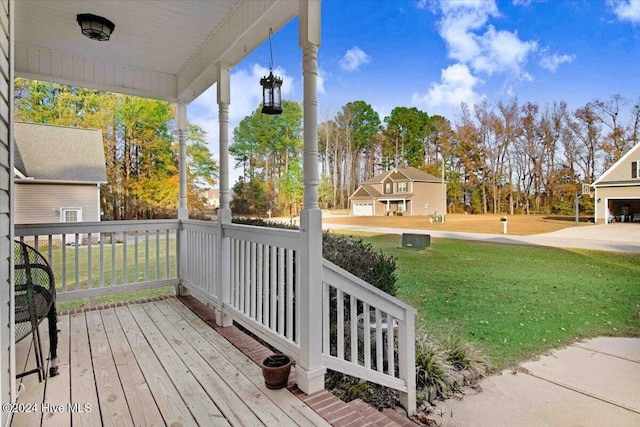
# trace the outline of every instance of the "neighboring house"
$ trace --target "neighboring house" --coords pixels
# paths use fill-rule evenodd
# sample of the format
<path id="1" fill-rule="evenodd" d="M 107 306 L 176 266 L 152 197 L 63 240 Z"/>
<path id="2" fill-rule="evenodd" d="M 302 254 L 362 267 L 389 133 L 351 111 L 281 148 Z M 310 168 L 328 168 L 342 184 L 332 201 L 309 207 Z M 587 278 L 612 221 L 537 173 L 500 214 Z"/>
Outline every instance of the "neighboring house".
<path id="1" fill-rule="evenodd" d="M 439 215 L 443 214 L 446 197 L 446 185 L 441 179 L 412 167 L 391 170 L 376 176 L 360 184 L 353 194 L 349 197 L 352 207 L 352 214 L 361 216 L 392 215 L 402 212 L 403 215 L 421 215 L 432 214 Z"/>
<path id="2" fill-rule="evenodd" d="M 28 123 L 14 123 L 15 160 L 14 165 L 15 199 L 14 219 L 16 224 L 100 221 L 100 185 L 107 182 L 102 132 L 98 130 Z"/>
<path id="3" fill-rule="evenodd" d="M 616 222 L 633 222 L 640 223 L 640 144 L 636 144 L 601 176 L 592 185 L 595 189 L 595 217 L 596 223 Z"/>
<path id="4" fill-rule="evenodd" d="M 219 189 L 208 189 L 205 193 L 204 195 L 206 199 L 207 205 L 209 208 L 214 209 L 218 208 L 220 203 L 219 198 Z"/>

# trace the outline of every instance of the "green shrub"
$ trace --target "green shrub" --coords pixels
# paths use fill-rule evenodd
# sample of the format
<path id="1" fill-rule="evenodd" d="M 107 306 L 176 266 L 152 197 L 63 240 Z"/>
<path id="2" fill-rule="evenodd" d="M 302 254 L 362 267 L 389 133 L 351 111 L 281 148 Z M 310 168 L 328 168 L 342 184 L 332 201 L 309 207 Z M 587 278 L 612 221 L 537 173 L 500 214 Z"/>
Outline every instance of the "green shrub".
<path id="1" fill-rule="evenodd" d="M 432 341 L 427 335 L 422 335 L 416 339 L 415 355 L 416 367 L 416 385 L 418 389 L 427 390 L 435 390 L 438 396 L 443 397 L 447 396 L 451 390 L 451 385 L 455 382 L 452 374 L 454 369 L 448 360 L 448 355 L 446 350 L 436 342 Z"/>
<path id="2" fill-rule="evenodd" d="M 332 234 L 326 231 L 323 235 L 323 257 L 335 264 L 390 295 L 395 296 L 398 288 L 397 284 L 396 267 L 396 262 L 394 257 L 385 255 L 382 251 L 377 252 L 371 244 L 365 243 L 362 239 Z"/>
<path id="3" fill-rule="evenodd" d="M 458 371 L 466 370 L 471 372 L 474 377 L 481 378 L 490 370 L 490 364 L 485 355 L 470 343 L 464 340 L 461 334 L 457 333 L 452 333 L 445 339 L 444 344 L 446 350 L 448 362 Z"/>
<path id="4" fill-rule="evenodd" d="M 426 400 L 432 400 L 436 398 L 447 398 L 455 392 L 460 391 L 463 386 L 475 383 L 489 372 L 490 365 L 485 356 L 468 342 L 467 343 L 459 333 L 452 333 L 442 341 L 434 340 L 429 335 L 423 334 L 416 338 L 415 354 L 416 364 L 416 384 L 419 395 L 423 395 Z"/>
<path id="5" fill-rule="evenodd" d="M 232 222 L 236 224 L 254 226 L 274 228 L 296 230 L 300 229 L 298 226 L 280 222 L 269 221 L 258 218 L 232 218 Z"/>

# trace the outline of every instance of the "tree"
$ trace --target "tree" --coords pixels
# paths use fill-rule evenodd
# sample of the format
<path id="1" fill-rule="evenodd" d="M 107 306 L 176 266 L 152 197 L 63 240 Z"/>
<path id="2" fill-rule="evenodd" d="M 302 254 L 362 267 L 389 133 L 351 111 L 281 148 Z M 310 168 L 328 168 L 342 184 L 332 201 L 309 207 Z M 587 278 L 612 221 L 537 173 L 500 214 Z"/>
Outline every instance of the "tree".
<path id="1" fill-rule="evenodd" d="M 609 167 L 618 160 L 629 147 L 624 128 L 619 122 L 620 107 L 627 103 L 620 94 L 616 94 L 608 101 L 597 99 L 587 104 L 590 110 L 601 124 L 608 129 L 608 133 L 604 137 L 601 146 L 605 154 L 605 169 Z"/>
<path id="2" fill-rule="evenodd" d="M 410 108 L 404 107 L 397 107 L 392 110 L 390 115 L 383 120 L 387 123 L 386 132 L 388 141 L 391 145 L 387 147 L 387 152 L 392 151 L 394 160 L 393 163 L 395 167 L 411 166 L 416 167 L 423 166 L 425 161 L 425 140 L 428 133 L 430 124 L 428 114 L 414 107 Z"/>
<path id="3" fill-rule="evenodd" d="M 301 170 L 302 140 L 302 109 L 300 104 L 290 101 L 283 101 L 283 113 L 279 115 L 264 115 L 259 106 L 251 115 L 244 118 L 233 132 L 233 142 L 228 149 L 236 160 L 236 166 L 243 166 L 243 180 L 234 187 L 234 198 L 249 197 L 253 199 L 242 202 L 238 201 L 237 206 L 247 207 L 250 213 L 262 214 L 267 210 L 277 213 L 284 212 L 292 201 L 302 201 L 302 174 Z M 265 202 L 259 202 L 263 197 Z M 239 192 L 235 192 L 236 186 Z"/>
<path id="4" fill-rule="evenodd" d="M 178 146 L 175 142 L 174 106 L 165 102 L 43 82 L 17 79 L 15 85 L 16 119 L 41 123 L 102 129 L 108 184 L 101 188 L 102 208 L 106 219 L 131 219 L 175 216 L 179 194 Z M 217 166 L 205 144 L 203 130 L 195 126 L 190 126 L 187 141 L 189 176 L 187 189 L 190 206 L 196 209 L 204 207 L 200 194 L 205 185 L 212 185 L 216 177 Z"/>

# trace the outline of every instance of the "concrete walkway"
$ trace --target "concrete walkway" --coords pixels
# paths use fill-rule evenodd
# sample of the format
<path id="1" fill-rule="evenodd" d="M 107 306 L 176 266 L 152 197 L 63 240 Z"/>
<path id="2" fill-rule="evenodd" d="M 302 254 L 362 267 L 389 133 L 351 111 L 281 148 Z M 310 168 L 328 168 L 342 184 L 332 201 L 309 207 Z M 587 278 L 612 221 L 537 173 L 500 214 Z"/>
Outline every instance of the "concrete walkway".
<path id="1" fill-rule="evenodd" d="M 497 427 L 572 426 L 607 427 L 640 426 L 640 339 L 630 338 L 598 338 L 578 343 L 539 358 L 538 360 L 521 364 L 517 372 L 506 370 L 500 375 L 491 376 L 481 382 L 482 392 L 468 391 L 466 396 L 461 400 L 450 399 L 437 405 L 435 418 L 445 427 L 477 426 Z"/>
<path id="2" fill-rule="evenodd" d="M 446 231 L 360 226 L 333 224 L 323 224 L 324 229 L 345 229 L 378 233 L 393 234 L 411 233 L 428 234 L 436 238 L 444 238 L 514 244 L 536 245 L 566 248 L 575 248 L 619 252 L 640 253 L 640 224 L 617 223 L 588 226 L 570 227 L 554 232 L 536 235 L 522 236 L 498 234 L 468 233 Z"/>

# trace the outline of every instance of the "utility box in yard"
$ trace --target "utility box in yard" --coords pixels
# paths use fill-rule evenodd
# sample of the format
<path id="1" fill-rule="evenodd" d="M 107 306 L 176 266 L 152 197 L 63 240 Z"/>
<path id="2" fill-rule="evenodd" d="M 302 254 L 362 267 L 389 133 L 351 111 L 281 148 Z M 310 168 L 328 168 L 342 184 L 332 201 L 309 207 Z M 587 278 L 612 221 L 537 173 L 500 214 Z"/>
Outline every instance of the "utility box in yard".
<path id="1" fill-rule="evenodd" d="M 402 233 L 402 247 L 404 248 L 423 249 L 430 246 L 430 235 L 426 234 L 420 234 Z"/>

